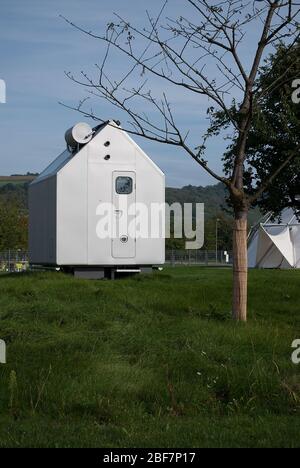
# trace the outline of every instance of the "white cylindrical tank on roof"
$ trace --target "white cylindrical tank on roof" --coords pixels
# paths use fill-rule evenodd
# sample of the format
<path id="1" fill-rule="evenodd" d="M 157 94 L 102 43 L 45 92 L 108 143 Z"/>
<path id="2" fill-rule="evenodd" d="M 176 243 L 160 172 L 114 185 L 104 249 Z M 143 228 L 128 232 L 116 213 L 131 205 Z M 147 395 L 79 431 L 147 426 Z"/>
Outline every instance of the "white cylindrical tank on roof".
<path id="1" fill-rule="evenodd" d="M 65 138 L 67 145 L 68 145 L 73 148 L 77 147 L 78 144 L 85 144 L 89 142 L 91 140 L 93 131 L 89 124 L 85 123 L 79 123 L 67 130 L 65 134 Z"/>

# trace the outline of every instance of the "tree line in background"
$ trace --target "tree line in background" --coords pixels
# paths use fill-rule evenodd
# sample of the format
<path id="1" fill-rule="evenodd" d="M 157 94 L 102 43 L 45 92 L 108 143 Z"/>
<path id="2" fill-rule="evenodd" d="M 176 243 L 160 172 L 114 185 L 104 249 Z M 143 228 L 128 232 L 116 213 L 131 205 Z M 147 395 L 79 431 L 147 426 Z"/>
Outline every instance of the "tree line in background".
<path id="1" fill-rule="evenodd" d="M 26 188 L 22 186 L 16 186 L 9 184 L 0 188 L 0 251 L 9 250 L 27 250 L 28 246 L 28 215 L 26 195 Z"/>

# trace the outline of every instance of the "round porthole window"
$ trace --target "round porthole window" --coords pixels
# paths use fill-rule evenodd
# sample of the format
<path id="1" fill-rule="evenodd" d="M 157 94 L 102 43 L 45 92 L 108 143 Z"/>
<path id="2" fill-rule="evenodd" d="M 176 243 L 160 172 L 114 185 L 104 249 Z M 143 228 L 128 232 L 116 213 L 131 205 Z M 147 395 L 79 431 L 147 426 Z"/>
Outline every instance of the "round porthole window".
<path id="1" fill-rule="evenodd" d="M 128 240 L 128 236 L 124 236 L 126 235 L 122 236 L 121 237 L 120 239 L 122 243 L 126 243 Z"/>
<path id="2" fill-rule="evenodd" d="M 107 155 L 103 158 L 107 161 L 110 160 L 111 156 L 109 155 Z"/>
<path id="3" fill-rule="evenodd" d="M 104 144 L 105 148 L 106 147 L 110 146 L 110 141 L 106 141 Z"/>

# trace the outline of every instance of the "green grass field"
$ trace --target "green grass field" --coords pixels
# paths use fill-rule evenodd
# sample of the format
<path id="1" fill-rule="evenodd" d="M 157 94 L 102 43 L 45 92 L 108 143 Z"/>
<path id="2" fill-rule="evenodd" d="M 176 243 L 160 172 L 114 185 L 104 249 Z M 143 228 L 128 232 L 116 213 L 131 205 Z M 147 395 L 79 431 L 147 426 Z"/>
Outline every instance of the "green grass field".
<path id="1" fill-rule="evenodd" d="M 0 338 L 6 340 L 8 349 L 8 363 L 0 366 L 0 447 L 290 447 L 300 447 L 300 367 L 291 362 L 291 342 L 300 336 L 300 271 L 250 271 L 249 323 L 235 324 L 230 319 L 231 271 L 226 269 L 192 268 L 167 269 L 154 275 L 114 281 L 82 281 L 57 273 L 37 273 L 0 276 Z"/>

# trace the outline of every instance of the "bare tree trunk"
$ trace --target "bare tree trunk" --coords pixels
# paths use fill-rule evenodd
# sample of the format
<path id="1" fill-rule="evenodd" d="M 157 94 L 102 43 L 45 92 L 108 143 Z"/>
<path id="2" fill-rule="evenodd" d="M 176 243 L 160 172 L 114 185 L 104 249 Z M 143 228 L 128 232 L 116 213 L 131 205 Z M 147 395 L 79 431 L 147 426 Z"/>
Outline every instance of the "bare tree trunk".
<path id="1" fill-rule="evenodd" d="M 233 242 L 233 319 L 240 321 L 247 321 L 247 293 L 248 271 L 247 244 L 247 212 L 237 215 L 236 215 L 234 223 Z"/>

